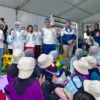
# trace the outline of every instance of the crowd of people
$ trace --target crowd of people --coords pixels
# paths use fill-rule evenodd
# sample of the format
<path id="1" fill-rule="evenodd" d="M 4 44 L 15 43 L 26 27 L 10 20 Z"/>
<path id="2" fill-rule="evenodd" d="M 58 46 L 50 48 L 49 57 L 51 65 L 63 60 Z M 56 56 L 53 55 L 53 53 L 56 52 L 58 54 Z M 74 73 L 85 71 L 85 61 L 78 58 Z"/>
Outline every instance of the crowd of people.
<path id="1" fill-rule="evenodd" d="M 74 42 L 75 42 L 77 37 L 74 28 L 71 27 L 71 21 L 70 19 L 66 19 L 66 24 L 64 28 L 60 31 L 55 29 L 53 25 L 50 24 L 51 22 L 49 18 L 44 19 L 45 27 L 43 28 L 39 31 L 38 29 L 38 25 L 34 24 L 33 26 L 31 25 L 28 26 L 27 29 L 25 27 L 21 27 L 19 22 L 15 22 L 14 27 L 14 29 L 11 29 L 10 34 L 6 35 L 7 31 L 7 25 L 5 24 L 5 30 L 1 24 L 0 27 L 0 71 L 2 74 L 2 57 L 3 53 L 4 43 L 8 45 L 8 53 L 13 55 L 12 56 L 12 64 L 8 66 L 6 70 L 8 83 L 5 87 L 4 89 L 7 97 L 11 100 L 100 100 L 100 32 L 98 24 L 94 24 L 94 31 L 90 32 L 88 29 L 86 33 L 89 38 L 85 39 L 90 43 L 88 50 L 88 55 L 84 54 L 84 50 L 82 48 L 78 48 L 76 49 L 74 54 L 72 56 L 74 46 Z M 59 55 L 60 54 L 59 47 L 60 47 L 58 44 L 62 45 L 64 57 L 64 62 L 63 64 L 58 61 Z M 4 22 L 4 19 L 0 19 Z M 60 69 L 59 67 L 60 64 Z"/>

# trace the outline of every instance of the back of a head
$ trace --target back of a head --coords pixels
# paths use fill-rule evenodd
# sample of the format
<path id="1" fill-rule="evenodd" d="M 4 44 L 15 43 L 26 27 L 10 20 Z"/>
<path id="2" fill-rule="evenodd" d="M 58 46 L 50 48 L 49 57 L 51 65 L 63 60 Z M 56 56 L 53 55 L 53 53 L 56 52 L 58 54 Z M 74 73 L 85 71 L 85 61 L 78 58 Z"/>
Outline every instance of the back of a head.
<path id="1" fill-rule="evenodd" d="M 33 49 L 29 49 L 25 50 L 25 57 L 33 57 L 34 59 L 34 54 L 32 50 Z"/>
<path id="2" fill-rule="evenodd" d="M 74 94 L 73 99 L 74 100 L 95 100 L 95 99 L 92 95 L 87 92 L 83 91 L 78 91 L 78 92 Z"/>
<path id="3" fill-rule="evenodd" d="M 99 50 L 97 46 L 91 46 L 90 49 L 89 53 L 96 54 L 98 54 L 98 50 Z"/>
<path id="4" fill-rule="evenodd" d="M 58 58 L 59 54 L 57 50 L 54 50 L 50 52 L 49 55 L 51 55 L 53 58 L 53 62 L 56 62 L 57 58 Z"/>

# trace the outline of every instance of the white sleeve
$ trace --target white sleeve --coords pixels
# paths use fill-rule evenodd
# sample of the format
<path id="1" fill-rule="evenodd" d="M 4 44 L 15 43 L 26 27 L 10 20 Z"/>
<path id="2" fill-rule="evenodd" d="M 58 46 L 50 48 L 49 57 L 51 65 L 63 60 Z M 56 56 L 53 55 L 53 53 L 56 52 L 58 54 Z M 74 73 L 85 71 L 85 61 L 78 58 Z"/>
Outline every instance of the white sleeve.
<path id="1" fill-rule="evenodd" d="M 61 31 L 61 36 L 63 36 L 64 35 L 63 28 Z"/>
<path id="2" fill-rule="evenodd" d="M 2 30 L 0 30 L 1 37 L 4 41 L 4 35 Z"/>
<path id="3" fill-rule="evenodd" d="M 89 35 L 88 37 L 86 33 L 84 33 L 84 39 L 89 39 Z"/>

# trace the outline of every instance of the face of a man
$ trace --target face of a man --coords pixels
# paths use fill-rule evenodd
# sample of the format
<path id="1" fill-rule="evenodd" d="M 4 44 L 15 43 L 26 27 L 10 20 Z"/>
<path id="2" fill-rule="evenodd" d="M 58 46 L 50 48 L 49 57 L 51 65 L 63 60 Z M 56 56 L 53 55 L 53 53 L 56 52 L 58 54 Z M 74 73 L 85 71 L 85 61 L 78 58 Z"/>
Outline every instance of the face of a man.
<path id="1" fill-rule="evenodd" d="M 98 25 L 94 24 L 94 30 L 95 30 L 99 29 Z"/>
<path id="2" fill-rule="evenodd" d="M 51 24 L 50 26 L 50 22 L 46 22 L 45 24 L 47 28 L 50 28 Z"/>
<path id="3" fill-rule="evenodd" d="M 70 22 L 66 22 L 66 27 L 69 28 L 71 27 L 71 23 Z"/>

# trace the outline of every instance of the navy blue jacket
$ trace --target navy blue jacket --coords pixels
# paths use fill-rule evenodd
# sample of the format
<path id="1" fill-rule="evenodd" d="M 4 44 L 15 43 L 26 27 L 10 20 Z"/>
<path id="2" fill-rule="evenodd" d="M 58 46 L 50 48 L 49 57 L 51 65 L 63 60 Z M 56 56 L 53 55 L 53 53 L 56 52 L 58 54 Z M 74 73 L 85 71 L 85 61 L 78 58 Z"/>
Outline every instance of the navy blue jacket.
<path id="1" fill-rule="evenodd" d="M 62 44 L 65 45 L 69 45 L 68 42 L 70 40 L 76 40 L 75 30 L 72 28 L 71 28 L 69 33 L 67 28 L 63 28 L 62 33 L 61 31 L 61 36 Z"/>

